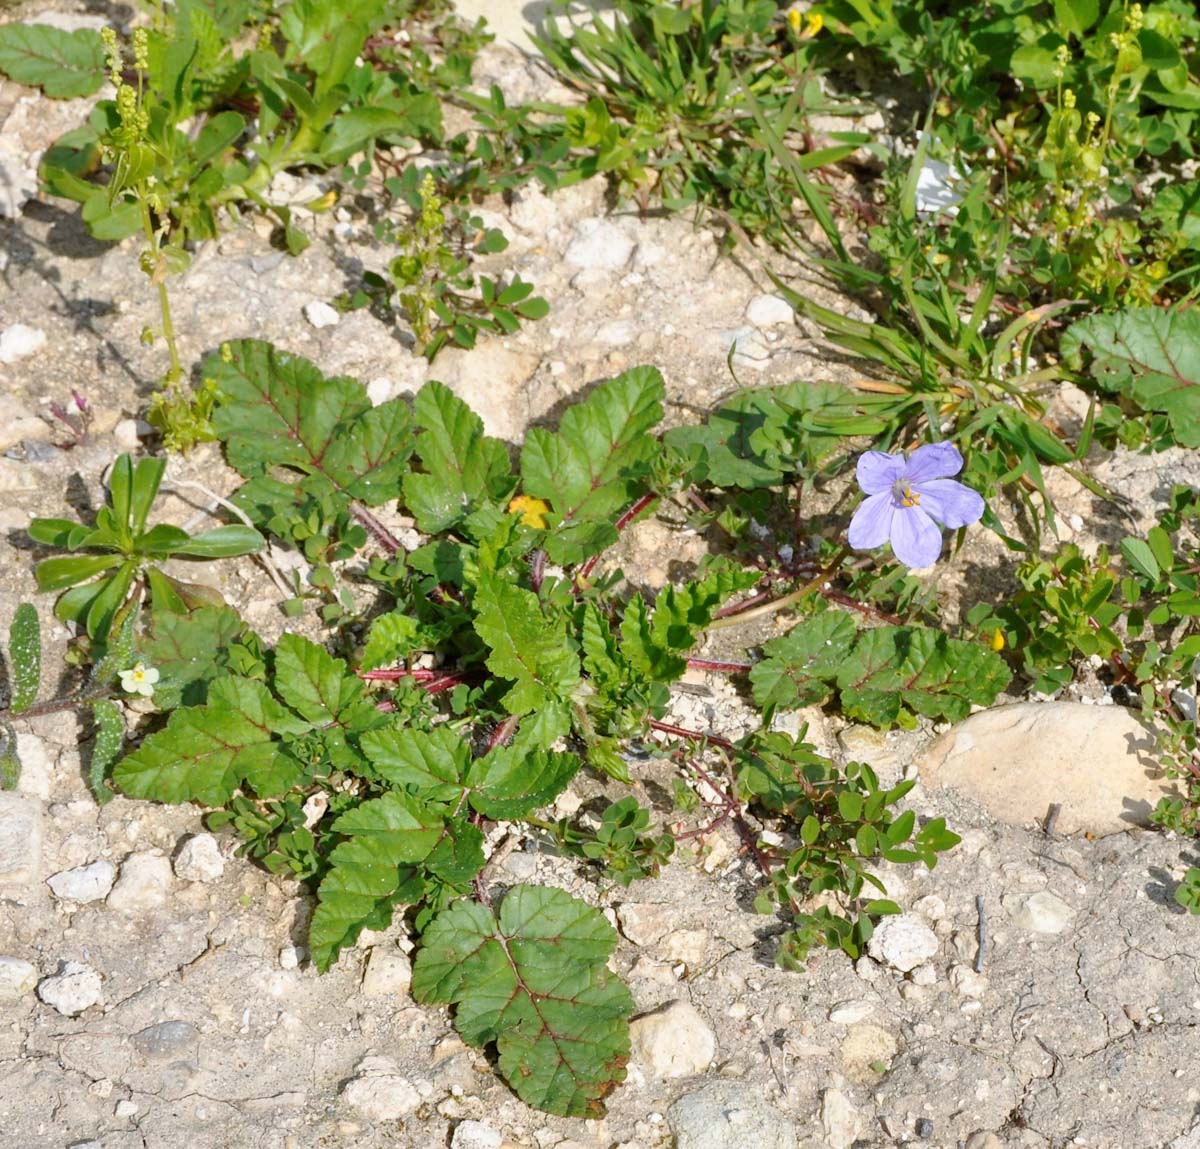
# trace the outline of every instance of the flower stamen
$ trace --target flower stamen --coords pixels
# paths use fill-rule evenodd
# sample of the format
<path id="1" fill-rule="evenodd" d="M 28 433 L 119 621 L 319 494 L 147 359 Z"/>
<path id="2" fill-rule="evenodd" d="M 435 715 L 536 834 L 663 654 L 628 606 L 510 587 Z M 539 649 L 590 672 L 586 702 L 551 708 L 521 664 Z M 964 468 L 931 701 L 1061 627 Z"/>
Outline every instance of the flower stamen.
<path id="1" fill-rule="evenodd" d="M 911 484 L 905 481 L 895 483 L 893 489 L 894 495 L 899 501 L 901 505 L 907 508 L 912 508 L 920 505 L 920 493 L 912 488 Z"/>

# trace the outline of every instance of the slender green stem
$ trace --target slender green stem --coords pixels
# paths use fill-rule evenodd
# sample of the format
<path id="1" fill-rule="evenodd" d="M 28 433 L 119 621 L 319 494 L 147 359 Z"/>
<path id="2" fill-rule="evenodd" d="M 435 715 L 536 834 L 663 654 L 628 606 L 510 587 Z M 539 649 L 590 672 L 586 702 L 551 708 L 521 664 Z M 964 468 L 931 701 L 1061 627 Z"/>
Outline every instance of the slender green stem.
<path id="1" fill-rule="evenodd" d="M 177 347 L 166 283 L 160 280 L 157 285 L 162 321 L 163 334 L 167 344 L 171 362 L 171 366 L 165 377 L 167 382 L 176 383 L 182 376 L 182 369 Z M 159 237 L 154 228 L 149 206 L 139 187 L 138 197 L 142 215 L 142 225 L 152 252 L 152 265 L 158 274 L 157 258 L 160 250 Z"/>

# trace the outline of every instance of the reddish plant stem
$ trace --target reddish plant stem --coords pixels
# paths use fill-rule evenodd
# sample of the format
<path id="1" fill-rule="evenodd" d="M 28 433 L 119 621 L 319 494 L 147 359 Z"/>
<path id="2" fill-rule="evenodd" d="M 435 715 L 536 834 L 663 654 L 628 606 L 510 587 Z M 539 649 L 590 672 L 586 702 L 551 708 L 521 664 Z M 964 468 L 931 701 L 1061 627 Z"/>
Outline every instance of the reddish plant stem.
<path id="1" fill-rule="evenodd" d="M 510 716 L 497 726 L 490 737 L 485 750 L 485 754 L 500 746 L 507 744 L 511 739 L 517 728 L 519 721 L 518 716 Z"/>
<path id="2" fill-rule="evenodd" d="M 735 745 L 730 741 L 714 734 L 701 733 L 671 724 L 651 719 L 649 723 L 650 727 L 657 731 L 696 742 L 706 742 L 727 750 L 732 750 L 736 749 Z"/>
<path id="3" fill-rule="evenodd" d="M 733 604 L 728 604 L 714 612 L 712 616 L 715 619 L 733 616 L 743 611 L 747 610 L 771 598 L 771 591 L 768 589 L 757 592 L 749 598 Z"/>
<path id="4" fill-rule="evenodd" d="M 859 601 L 844 593 L 830 589 L 822 588 L 820 592 L 822 596 L 828 600 L 848 607 L 870 617 L 877 618 L 892 625 L 903 625 L 903 621 L 900 617 L 884 611 L 878 608 Z"/>
<path id="5" fill-rule="evenodd" d="M 393 556 L 403 549 L 402 545 L 380 521 L 357 500 L 353 500 L 350 505 L 351 514 L 360 522 L 377 543 L 387 551 L 389 556 Z"/>
<path id="6" fill-rule="evenodd" d="M 546 551 L 540 548 L 533 553 L 531 560 L 531 582 L 534 593 L 539 595 L 544 580 L 546 563 Z"/>
<path id="7" fill-rule="evenodd" d="M 712 672 L 735 673 L 747 672 L 751 669 L 752 664 L 747 662 L 712 660 L 700 658 L 687 658 L 687 668 Z"/>
<path id="8" fill-rule="evenodd" d="M 659 497 L 656 492 L 647 492 L 633 503 L 616 521 L 614 525 L 619 535 L 630 523 Z M 590 557 L 581 565 L 575 575 L 576 589 L 576 594 L 580 593 L 582 583 L 588 579 L 602 556 L 598 554 Z"/>

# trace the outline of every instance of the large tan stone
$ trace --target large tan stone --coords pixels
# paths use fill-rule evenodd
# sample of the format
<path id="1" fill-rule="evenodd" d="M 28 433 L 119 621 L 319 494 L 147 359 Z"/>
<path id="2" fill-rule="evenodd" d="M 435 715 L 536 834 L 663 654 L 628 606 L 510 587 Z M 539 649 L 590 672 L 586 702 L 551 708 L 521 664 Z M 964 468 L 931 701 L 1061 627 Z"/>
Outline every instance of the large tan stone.
<path id="1" fill-rule="evenodd" d="M 1052 803 L 1061 805 L 1055 831 L 1063 834 L 1090 833 L 1098 837 L 1149 824 L 1149 815 L 1162 795 L 1179 796 L 1175 786 L 1164 778 L 1153 755 L 1155 740 L 1150 730 L 1131 710 L 1115 706 L 1093 706 L 1069 702 L 1006 705 L 974 714 L 931 745 L 920 760 L 921 777 L 928 786 L 953 788 L 977 800 L 997 820 L 1017 826 L 1044 819 Z"/>

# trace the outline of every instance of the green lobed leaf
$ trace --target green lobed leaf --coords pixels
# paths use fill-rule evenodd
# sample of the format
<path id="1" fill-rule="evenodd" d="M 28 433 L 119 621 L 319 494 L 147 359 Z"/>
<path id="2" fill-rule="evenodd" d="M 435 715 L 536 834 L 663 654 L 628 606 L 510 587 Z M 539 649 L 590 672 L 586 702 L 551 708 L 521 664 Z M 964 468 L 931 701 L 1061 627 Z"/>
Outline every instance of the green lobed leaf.
<path id="1" fill-rule="evenodd" d="M 1092 354 L 1090 372 L 1103 388 L 1127 396 L 1145 411 L 1165 413 L 1177 442 L 1186 447 L 1200 447 L 1200 309 L 1169 310 L 1165 308 L 1141 307 L 1110 314 L 1095 314 L 1075 324 L 1062 336 L 1062 355 L 1070 362 L 1079 363 L 1084 348 Z"/>
<path id="2" fill-rule="evenodd" d="M 340 816 L 332 828 L 349 839 L 331 851 L 329 871 L 321 882 L 308 938 L 313 963 L 323 972 L 335 962 L 342 948 L 353 944 L 367 923 L 387 924 L 380 914 L 389 915 L 397 903 L 417 901 L 425 887 L 415 865 L 423 861 L 444 837 L 443 818 L 410 795 L 394 791 L 368 801 Z"/>
<path id="3" fill-rule="evenodd" d="M 307 721 L 317 726 L 335 723 L 361 696 L 362 684 L 356 677 L 347 674 L 345 661 L 332 657 L 323 647 L 300 635 L 289 633 L 281 637 L 275 651 L 275 689 L 283 700 Z"/>
<path id="4" fill-rule="evenodd" d="M 446 802 L 461 795 L 471 759 L 470 747 L 448 726 L 440 726 L 429 732 L 395 727 L 369 732 L 361 738 L 363 751 L 381 777 L 393 786 L 408 790 L 424 800 Z"/>
<path id="5" fill-rule="evenodd" d="M 129 796 L 173 803 L 197 801 L 209 806 L 225 803 L 251 772 L 269 769 L 279 751 L 276 734 L 304 734 L 310 727 L 280 705 L 261 682 L 230 676 L 214 681 L 209 689 L 207 705 L 174 710 L 166 728 L 147 737 L 140 747 L 121 761 L 114 770 L 114 783 Z"/>
<path id="6" fill-rule="evenodd" d="M 832 684 L 856 639 L 858 632 L 853 619 L 841 611 L 829 611 L 801 622 L 785 635 L 767 642 L 763 648 L 765 658 L 750 670 L 754 701 L 762 708 L 799 707 L 824 703 L 832 693 Z"/>
<path id="7" fill-rule="evenodd" d="M 554 530 L 545 545 L 552 562 L 575 564 L 609 546 L 618 536 L 612 520 L 644 491 L 644 479 L 659 444 L 651 433 L 662 418 L 663 380 L 657 369 L 639 366 L 597 387 L 584 401 L 567 408 L 556 433 L 533 427 L 526 436 L 520 462 L 524 494 L 547 500 L 555 518 Z"/>
<path id="8" fill-rule="evenodd" d="M 413 972 L 412 993 L 417 1001 L 455 1004 L 455 1026 L 466 1042 L 479 1047 L 496 1042 L 501 1073 L 525 1103 L 558 1115 L 595 1118 L 604 1115 L 603 1098 L 623 1080 L 630 1047 L 628 1021 L 634 1005 L 628 990 L 605 966 L 617 942 L 616 932 L 599 911 L 557 889 L 517 886 L 504 898 L 497 921 L 491 910 L 475 902 L 461 901 L 439 914 L 425 932 Z"/>
<path id="9" fill-rule="evenodd" d="M 156 608 L 152 613 L 151 635 L 141 644 L 140 651 L 144 662 L 160 671 L 162 682 L 176 688 L 185 704 L 194 705 L 203 702 L 207 683 L 223 671 L 228 661 L 228 648 L 243 632 L 244 626 L 240 616 L 232 608 L 205 606 L 185 614 Z"/>
<path id="10" fill-rule="evenodd" d="M 373 408 L 362 384 L 346 376 L 326 378 L 314 364 L 259 340 L 243 340 L 225 344 L 223 353 L 209 358 L 203 366 L 204 376 L 213 380 L 221 396 L 213 416 L 214 429 L 225 443 L 229 462 L 246 478 L 266 477 L 274 468 L 287 468 L 315 478 L 327 489 L 345 500 L 359 500 L 372 507 L 396 498 L 413 444 L 409 407 L 398 398 Z"/>
<path id="11" fill-rule="evenodd" d="M 17 83 L 41 88 L 51 98 L 68 99 L 91 95 L 101 87 L 106 77 L 105 52 L 99 34 L 93 29 L 78 29 L 71 31 L 45 24 L 9 24 L 0 27 L 0 71 Z"/>
<path id="12" fill-rule="evenodd" d="M 543 615 L 538 598 L 532 593 L 512 585 L 497 575 L 485 574 L 480 577 L 475 596 L 475 631 L 490 650 L 486 665 L 497 677 L 515 683 L 501 701 L 510 714 L 525 714 L 570 695 L 580 681 L 580 664 L 578 656 L 567 643 L 564 628 L 553 624 Z"/>
<path id="13" fill-rule="evenodd" d="M 36 608 L 31 603 L 20 603 L 15 612 L 10 626 L 9 639 L 9 668 L 12 681 L 9 708 L 14 714 L 30 708 L 36 700 L 40 686 L 41 668 L 41 628 Z"/>
<path id="14" fill-rule="evenodd" d="M 990 705 L 1011 679 L 1011 673 L 998 655 L 980 643 L 949 639 L 944 633 L 930 629 L 886 626 L 864 632 L 836 674 L 842 707 L 846 715 L 886 727 L 897 721 L 903 707 L 928 717 L 956 721 L 966 717 L 972 704 Z"/>
<path id="15" fill-rule="evenodd" d="M 469 800 L 473 809 L 493 820 L 515 820 L 551 803 L 565 790 L 580 767 L 580 760 L 573 754 L 538 749 L 531 753 L 522 746 L 499 747 L 471 763 L 466 779 L 471 789 Z"/>
<path id="16" fill-rule="evenodd" d="M 443 384 L 432 380 L 419 391 L 414 402 L 415 421 L 421 430 L 415 442 L 425 473 L 411 472 L 403 479 L 404 499 L 421 531 L 432 534 L 445 530 L 461 520 L 483 498 L 502 500 L 510 493 L 513 483 L 508 452 L 502 441 L 484 436 L 482 420 Z"/>

